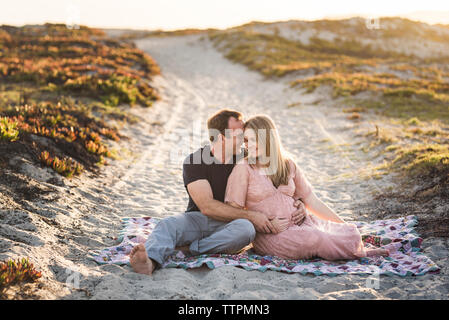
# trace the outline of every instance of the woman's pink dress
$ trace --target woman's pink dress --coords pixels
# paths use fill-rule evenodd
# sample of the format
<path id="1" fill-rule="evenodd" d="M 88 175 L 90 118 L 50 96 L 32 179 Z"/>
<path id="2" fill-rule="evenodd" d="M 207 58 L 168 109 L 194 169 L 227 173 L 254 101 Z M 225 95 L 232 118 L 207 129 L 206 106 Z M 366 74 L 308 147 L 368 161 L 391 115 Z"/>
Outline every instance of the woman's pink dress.
<path id="1" fill-rule="evenodd" d="M 366 251 L 363 245 L 360 234 L 355 224 L 349 223 L 338 223 L 321 219 L 312 214 L 307 214 L 303 223 L 299 227 L 291 221 L 291 214 L 297 209 L 294 205 L 295 199 L 307 197 L 314 190 L 300 168 L 293 161 L 289 161 L 290 173 L 288 185 L 280 185 L 277 189 L 272 183 L 269 177 L 263 174 L 261 170 L 250 166 L 245 160 L 235 166 L 228 180 L 225 198 L 225 202 L 233 202 L 249 210 L 261 212 L 271 218 L 277 217 L 290 219 L 290 224 L 287 230 L 277 234 L 257 233 L 253 243 L 254 250 L 261 255 L 275 255 L 282 258 L 291 259 L 306 259 L 314 257 L 320 257 L 328 260 L 353 259 L 366 256 Z"/>

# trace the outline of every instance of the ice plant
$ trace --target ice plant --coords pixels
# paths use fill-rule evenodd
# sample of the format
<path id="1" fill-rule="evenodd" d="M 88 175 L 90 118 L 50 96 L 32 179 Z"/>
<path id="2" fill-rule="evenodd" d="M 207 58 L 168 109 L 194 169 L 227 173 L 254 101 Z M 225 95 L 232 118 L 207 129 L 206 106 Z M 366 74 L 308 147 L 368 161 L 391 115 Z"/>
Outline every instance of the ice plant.
<path id="1" fill-rule="evenodd" d="M 78 174 L 84 169 L 94 169 L 98 163 L 107 163 L 104 157 L 114 157 L 103 140 L 109 139 L 119 141 L 121 137 L 117 129 L 108 126 L 105 117 L 127 121 L 134 118 L 115 106 L 122 104 L 149 106 L 158 99 L 158 94 L 148 81 L 161 72 L 152 57 L 128 42 L 108 38 L 103 31 L 82 26 L 76 30 L 71 30 L 62 24 L 46 24 L 41 26 L 26 26 L 22 27 L 0 26 L 0 73 L 2 80 L 0 84 L 0 143 L 20 140 L 20 145 L 7 146 L 20 152 L 18 148 L 25 145 L 31 156 L 36 156 L 43 164 L 68 177 Z"/>
<path id="2" fill-rule="evenodd" d="M 57 157 L 51 157 L 48 151 L 43 151 L 39 157 L 42 163 L 47 166 L 53 168 L 57 172 L 62 175 L 68 178 L 72 177 L 74 175 L 78 175 L 85 169 L 82 165 L 70 158 L 64 157 L 66 158 L 60 159 Z"/>
<path id="3" fill-rule="evenodd" d="M 51 103 L 42 103 L 38 104 L 10 107 L 3 111 L 2 126 L 7 123 L 8 133 L 13 127 L 17 132 L 22 132 L 21 136 L 25 142 L 28 141 L 27 135 L 31 134 L 41 136 L 53 140 L 63 155 L 66 150 L 71 153 L 63 159 L 56 157 L 50 157 L 49 152 L 52 150 L 46 150 L 46 146 L 35 143 L 34 147 L 38 147 L 39 160 L 47 166 L 52 168 L 59 173 L 67 177 L 70 177 L 83 171 L 84 167 L 81 163 L 94 166 L 101 160 L 99 156 L 112 157 L 112 154 L 104 143 L 104 139 L 121 140 L 116 129 L 108 127 L 103 121 L 90 117 L 87 111 L 80 110 L 78 106 L 59 103 L 55 104 Z M 77 145 L 75 154 L 69 150 L 75 147 L 70 147 L 66 144 Z"/>
<path id="4" fill-rule="evenodd" d="M 98 99 L 111 106 L 116 106 L 122 103 L 133 104 L 138 103 L 144 106 L 150 106 L 158 97 L 157 93 L 147 80 L 160 72 L 159 68 L 150 56 L 126 42 L 107 38 L 102 31 L 83 27 L 78 30 L 69 30 L 63 25 L 47 24 L 39 27 L 0 27 L 0 47 L 2 51 L 0 58 L 0 74 L 10 82 L 30 82 L 42 86 L 46 91 L 55 92 L 61 92 Z M 54 125 L 59 119 L 52 119 Z"/>
<path id="5" fill-rule="evenodd" d="M 34 282 L 42 276 L 41 272 L 37 271 L 27 257 L 15 261 L 11 259 L 5 262 L 0 262 L 0 294 L 9 286 L 20 283 L 27 282 Z"/>
<path id="6" fill-rule="evenodd" d="M 19 132 L 17 128 L 18 124 L 17 121 L 15 121 L 6 117 L 1 117 L 0 120 L 0 140 L 14 141 L 18 140 Z"/>

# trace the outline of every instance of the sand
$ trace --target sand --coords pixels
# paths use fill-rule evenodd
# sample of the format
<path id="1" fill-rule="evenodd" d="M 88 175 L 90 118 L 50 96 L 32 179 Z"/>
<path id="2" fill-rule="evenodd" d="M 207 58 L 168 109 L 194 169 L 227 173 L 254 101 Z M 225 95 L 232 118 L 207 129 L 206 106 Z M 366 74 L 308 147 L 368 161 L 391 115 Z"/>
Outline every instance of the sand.
<path id="1" fill-rule="evenodd" d="M 378 289 L 368 287 L 369 275 L 308 276 L 270 271 L 247 271 L 234 267 L 226 267 L 210 270 L 206 267 L 190 270 L 168 268 L 156 271 L 152 277 L 134 273 L 129 266 L 99 265 L 87 257 L 90 251 L 115 245 L 122 217 L 148 215 L 162 217 L 181 213 L 186 209 L 187 197 L 182 181 L 182 158 L 206 142 L 205 121 L 210 114 L 223 107 L 231 107 L 242 111 L 246 117 L 264 112 L 274 119 L 279 129 L 284 147 L 291 152 L 313 186 L 317 195 L 347 221 L 372 219 L 360 208 L 371 198 L 371 192 L 389 185 L 388 179 L 376 180 L 362 180 L 362 174 L 371 160 L 354 146 L 356 124 L 347 119 L 341 111 L 324 104 L 314 104 L 321 96 L 320 90 L 308 95 L 297 89 L 290 89 L 286 80 L 264 80 L 260 74 L 227 60 L 199 35 L 136 40 L 138 47 L 148 52 L 161 65 L 162 75 L 154 78 L 154 85 L 160 89 L 162 100 L 149 109 L 134 108 L 130 111 L 143 119 L 138 125 L 126 125 L 121 132 L 130 138 L 117 144 L 124 159 L 110 161 L 98 177 L 88 174 L 64 182 L 59 186 L 45 182 L 56 175 L 48 169 L 37 168 L 24 159 L 11 159 L 28 175 L 32 176 L 30 182 L 56 191 L 33 200 L 25 200 L 20 204 L 12 202 L 7 209 L 0 209 L 0 260 L 27 255 L 44 274 L 40 286 L 29 285 L 29 294 L 41 299 L 447 299 L 449 291 L 448 240 L 439 238 L 426 238 L 423 245 L 425 253 L 441 267 L 441 273 L 416 277 L 380 276 Z M 287 107 L 300 100 L 301 106 Z M 79 284 L 79 289 L 72 288 L 72 283 Z M 15 291 L 10 290 L 10 296 L 14 297 Z"/>

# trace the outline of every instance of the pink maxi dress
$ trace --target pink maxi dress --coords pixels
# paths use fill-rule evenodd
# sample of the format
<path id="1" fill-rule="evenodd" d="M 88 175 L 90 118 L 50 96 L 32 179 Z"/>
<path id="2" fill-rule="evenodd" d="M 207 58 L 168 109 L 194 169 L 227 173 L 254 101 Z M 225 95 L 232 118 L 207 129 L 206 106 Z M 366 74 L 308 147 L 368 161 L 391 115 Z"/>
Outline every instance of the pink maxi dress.
<path id="1" fill-rule="evenodd" d="M 249 210 L 261 212 L 271 218 L 286 218 L 290 220 L 288 229 L 277 234 L 267 234 L 257 232 L 253 244 L 256 253 L 262 255 L 273 255 L 287 259 L 308 259 L 314 257 L 318 257 L 328 260 L 353 259 L 366 256 L 366 252 L 359 232 L 355 224 L 349 223 L 338 223 L 322 219 L 308 213 L 303 223 L 299 226 L 294 224 L 291 218 L 292 213 L 297 209 L 294 205 L 295 199 L 307 197 L 313 190 L 312 186 L 305 176 L 301 168 L 289 160 L 290 172 L 288 185 L 280 185 L 277 189 L 273 184 L 268 176 L 264 175 L 260 169 L 254 168 L 244 161 L 235 166 L 228 180 L 225 198 L 225 202 L 233 202 Z"/>

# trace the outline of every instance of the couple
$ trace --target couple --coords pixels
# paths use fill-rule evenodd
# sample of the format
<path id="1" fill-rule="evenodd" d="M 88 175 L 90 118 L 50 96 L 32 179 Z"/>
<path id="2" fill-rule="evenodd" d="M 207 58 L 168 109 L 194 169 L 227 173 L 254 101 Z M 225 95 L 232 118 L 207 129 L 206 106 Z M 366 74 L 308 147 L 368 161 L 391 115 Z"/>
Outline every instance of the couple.
<path id="1" fill-rule="evenodd" d="M 134 247 L 130 254 L 130 264 L 135 272 L 150 275 L 177 249 L 187 250 L 193 255 L 208 253 L 237 253 L 252 242 L 256 254 L 273 255 L 287 259 L 304 259 L 318 257 L 329 260 L 352 259 L 376 255 L 389 255 L 388 250 L 364 248 L 360 234 L 355 224 L 346 223 L 331 209 L 316 196 L 311 185 L 300 168 L 287 155 L 282 147 L 278 132 L 271 118 L 264 115 L 254 116 L 244 123 L 242 119 L 242 114 L 234 110 L 222 109 L 208 119 L 207 124 L 211 143 L 191 154 L 185 160 L 183 166 L 183 180 L 190 199 L 185 213 L 165 218 L 158 223 L 147 241 Z M 240 147 L 244 141 L 246 152 L 240 153 Z"/>

